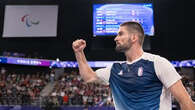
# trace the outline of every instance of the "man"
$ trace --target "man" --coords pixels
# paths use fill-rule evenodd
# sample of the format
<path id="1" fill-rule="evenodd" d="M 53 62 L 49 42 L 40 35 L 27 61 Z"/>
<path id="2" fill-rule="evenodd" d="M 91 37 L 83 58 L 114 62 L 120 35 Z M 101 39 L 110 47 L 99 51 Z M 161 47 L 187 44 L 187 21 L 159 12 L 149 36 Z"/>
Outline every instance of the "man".
<path id="1" fill-rule="evenodd" d="M 112 96 L 114 101 L 115 107 L 116 110 L 171 110 L 171 93 L 176 99 L 179 103 L 182 110 L 195 110 L 195 107 L 190 97 L 186 91 L 181 81 L 181 76 L 177 73 L 175 69 L 168 60 L 157 55 L 150 54 L 143 51 L 142 47 L 144 40 L 144 31 L 140 24 L 136 22 L 126 22 L 121 24 L 119 29 L 118 34 L 115 39 L 116 45 L 116 50 L 120 52 L 124 52 L 127 61 L 123 62 L 115 63 L 110 67 L 100 69 L 95 72 L 89 67 L 83 51 L 86 46 L 86 42 L 83 40 L 77 40 L 73 42 L 72 46 L 77 60 L 79 65 L 80 74 L 84 80 L 84 81 L 89 82 L 101 82 L 105 84 L 109 84 L 112 92 Z"/>

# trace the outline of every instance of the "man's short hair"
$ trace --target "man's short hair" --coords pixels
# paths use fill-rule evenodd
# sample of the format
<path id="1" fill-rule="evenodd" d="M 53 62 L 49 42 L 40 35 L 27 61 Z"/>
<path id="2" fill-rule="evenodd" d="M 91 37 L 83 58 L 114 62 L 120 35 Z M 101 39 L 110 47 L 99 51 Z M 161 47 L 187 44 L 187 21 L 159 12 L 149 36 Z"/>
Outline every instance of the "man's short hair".
<path id="1" fill-rule="evenodd" d="M 127 27 L 129 32 L 132 33 L 132 32 L 137 33 L 139 37 L 139 41 L 140 45 L 143 45 L 144 39 L 144 30 L 141 25 L 142 24 L 137 23 L 139 22 L 127 21 L 129 22 L 125 22 L 120 25 L 121 26 L 126 26 Z"/>

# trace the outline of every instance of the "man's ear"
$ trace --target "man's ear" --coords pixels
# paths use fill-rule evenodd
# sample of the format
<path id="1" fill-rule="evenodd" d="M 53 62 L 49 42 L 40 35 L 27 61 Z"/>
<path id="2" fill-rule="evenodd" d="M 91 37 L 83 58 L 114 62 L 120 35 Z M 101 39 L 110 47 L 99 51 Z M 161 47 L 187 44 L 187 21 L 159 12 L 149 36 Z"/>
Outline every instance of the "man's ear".
<path id="1" fill-rule="evenodd" d="M 131 36 L 131 40 L 132 42 L 136 42 L 138 39 L 138 38 L 137 34 L 133 33 Z"/>

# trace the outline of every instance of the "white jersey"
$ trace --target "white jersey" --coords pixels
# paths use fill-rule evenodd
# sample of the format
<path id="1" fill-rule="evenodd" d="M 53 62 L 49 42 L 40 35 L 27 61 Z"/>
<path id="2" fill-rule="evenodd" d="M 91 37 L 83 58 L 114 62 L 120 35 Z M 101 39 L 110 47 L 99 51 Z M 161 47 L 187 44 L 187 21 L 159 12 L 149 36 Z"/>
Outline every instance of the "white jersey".
<path id="1" fill-rule="evenodd" d="M 110 67 L 99 69 L 95 72 L 101 81 L 105 84 L 109 84 L 112 92 L 112 96 L 114 101 L 115 107 L 116 110 L 172 110 L 171 94 L 169 89 L 168 88 L 170 87 L 179 80 L 181 79 L 181 77 L 176 71 L 172 64 L 167 60 L 164 58 L 157 55 L 152 54 L 144 52 L 142 56 L 139 58 L 132 62 L 123 62 L 115 63 Z"/>

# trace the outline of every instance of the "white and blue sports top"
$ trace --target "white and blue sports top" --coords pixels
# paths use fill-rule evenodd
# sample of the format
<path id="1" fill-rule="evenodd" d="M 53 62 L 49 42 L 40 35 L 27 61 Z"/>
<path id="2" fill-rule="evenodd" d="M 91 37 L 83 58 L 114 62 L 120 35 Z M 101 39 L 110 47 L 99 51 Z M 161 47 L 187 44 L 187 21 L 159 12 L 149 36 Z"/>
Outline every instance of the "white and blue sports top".
<path id="1" fill-rule="evenodd" d="M 168 88 L 170 87 L 179 80 L 181 79 L 181 77 L 177 72 L 171 63 L 166 59 L 157 55 L 152 54 L 144 52 L 142 56 L 134 61 L 130 62 L 126 61 L 113 63 L 112 66 L 96 70 L 96 73 L 100 80 L 100 82 L 102 82 L 105 84 L 109 84 L 110 87 L 112 92 L 112 96 L 114 101 L 115 107 L 116 110 L 172 110 L 171 94 Z"/>

